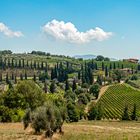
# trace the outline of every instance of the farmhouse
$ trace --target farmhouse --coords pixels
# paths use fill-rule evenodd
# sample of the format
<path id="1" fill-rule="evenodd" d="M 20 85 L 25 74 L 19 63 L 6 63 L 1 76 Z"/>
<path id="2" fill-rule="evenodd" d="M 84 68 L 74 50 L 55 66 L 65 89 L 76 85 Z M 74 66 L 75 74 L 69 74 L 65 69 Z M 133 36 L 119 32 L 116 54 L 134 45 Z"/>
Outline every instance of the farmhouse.
<path id="1" fill-rule="evenodd" d="M 139 61 L 139 59 L 131 58 L 127 59 L 123 59 L 123 61 L 125 61 L 133 63 L 138 63 Z"/>

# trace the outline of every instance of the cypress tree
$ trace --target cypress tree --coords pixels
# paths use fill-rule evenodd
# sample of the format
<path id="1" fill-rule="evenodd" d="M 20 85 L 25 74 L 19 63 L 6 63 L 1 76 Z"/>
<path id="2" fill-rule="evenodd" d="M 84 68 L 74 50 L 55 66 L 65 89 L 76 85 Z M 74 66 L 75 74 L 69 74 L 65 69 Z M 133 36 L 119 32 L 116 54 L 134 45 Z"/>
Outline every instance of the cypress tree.
<path id="1" fill-rule="evenodd" d="M 53 80 L 55 78 L 54 73 L 54 69 L 52 67 L 51 74 L 51 80 Z"/>
<path id="2" fill-rule="evenodd" d="M 100 85 L 102 85 L 102 80 L 101 76 L 98 75 L 97 78 L 97 83 Z"/>
<path id="3" fill-rule="evenodd" d="M 29 66 L 29 61 L 27 59 L 26 65 L 28 69 Z"/>
<path id="4" fill-rule="evenodd" d="M 73 81 L 72 90 L 75 91 L 77 89 L 76 80 L 74 79 Z"/>
<path id="5" fill-rule="evenodd" d="M 54 73 L 56 79 L 58 76 L 57 70 L 57 66 L 55 64 Z"/>
<path id="6" fill-rule="evenodd" d="M 34 61 L 34 67 L 36 70 L 37 65 L 36 67 L 36 61 Z"/>
<path id="7" fill-rule="evenodd" d="M 131 116 L 131 120 L 137 120 L 136 109 L 136 104 L 134 104 L 133 110 Z"/>
<path id="8" fill-rule="evenodd" d="M 140 63 L 137 68 L 138 70 L 139 72 L 140 70 Z"/>
<path id="9" fill-rule="evenodd" d="M 25 70 L 25 80 L 27 80 L 27 72 Z"/>
<path id="10" fill-rule="evenodd" d="M 15 60 L 15 68 L 17 68 L 18 67 L 17 60 Z"/>
<path id="11" fill-rule="evenodd" d="M 104 71 L 105 67 L 104 66 L 104 62 L 102 62 L 102 71 Z"/>
<path id="12" fill-rule="evenodd" d="M 30 66 L 31 70 L 33 68 L 32 63 L 32 62 L 31 60 Z"/>
<path id="13" fill-rule="evenodd" d="M 8 58 L 8 67 L 12 66 L 10 64 L 10 58 Z"/>
<path id="14" fill-rule="evenodd" d="M 21 60 L 19 58 L 19 65 L 18 65 L 20 69 L 21 67 Z"/>
<path id="15" fill-rule="evenodd" d="M 23 58 L 22 62 L 22 66 L 24 69 L 25 65 L 25 60 Z"/>
<path id="16" fill-rule="evenodd" d="M 121 68 L 124 69 L 124 65 L 122 63 Z"/>
<path id="17" fill-rule="evenodd" d="M 81 74 L 79 70 L 78 72 L 78 78 L 80 81 L 81 78 Z"/>
<path id="18" fill-rule="evenodd" d="M 23 76 L 21 72 L 20 76 L 20 80 L 23 80 Z"/>
<path id="19" fill-rule="evenodd" d="M 122 116 L 122 120 L 130 120 L 129 117 L 128 110 L 128 106 L 125 106 L 124 111 Z"/>
<path id="20" fill-rule="evenodd" d="M 2 71 L 0 74 L 0 81 L 1 83 L 3 79 L 2 76 Z"/>
<path id="21" fill-rule="evenodd" d="M 12 73 L 11 79 L 14 80 L 14 73 Z"/>
<path id="22" fill-rule="evenodd" d="M 106 65 L 105 68 L 105 77 L 108 77 L 108 69 Z"/>
<path id="23" fill-rule="evenodd" d="M 116 69 L 116 63 L 114 61 L 113 68 L 114 69 Z"/>
<path id="24" fill-rule="evenodd" d="M 33 79 L 35 83 L 36 81 L 36 75 L 34 73 Z"/>
<path id="25" fill-rule="evenodd" d="M 103 116 L 103 109 L 101 104 L 99 104 L 98 107 L 97 120 L 101 120 Z"/>
<path id="26" fill-rule="evenodd" d="M 15 74 L 15 85 L 17 82 L 17 76 Z"/>
<path id="27" fill-rule="evenodd" d="M 112 64 L 110 62 L 110 70 L 112 70 Z"/>
<path id="28" fill-rule="evenodd" d="M 48 91 L 47 83 L 45 79 L 44 86 L 44 92 L 47 93 Z"/>
<path id="29" fill-rule="evenodd" d="M 95 70 L 98 70 L 98 66 L 96 62 L 95 65 Z"/>
<path id="30" fill-rule="evenodd" d="M 14 67 L 14 58 L 12 58 L 12 60 L 11 65 L 13 69 Z"/>
<path id="31" fill-rule="evenodd" d="M 44 69 L 44 62 L 42 62 L 41 65 L 41 69 Z"/>
<path id="32" fill-rule="evenodd" d="M 9 77 L 7 72 L 6 77 L 6 82 L 8 85 L 9 81 Z"/>
<path id="33" fill-rule="evenodd" d="M 65 91 L 69 90 L 70 88 L 68 80 L 66 80 L 65 89 Z"/>
<path id="34" fill-rule="evenodd" d="M 37 68 L 40 69 L 40 63 L 38 62 Z"/>
<path id="35" fill-rule="evenodd" d="M 92 85 L 94 81 L 93 72 L 92 74 L 92 70 L 93 69 L 89 68 L 89 76 L 88 74 L 89 78 L 89 84 L 91 84 Z"/>
<path id="36" fill-rule="evenodd" d="M 120 68 L 120 64 L 118 62 L 118 70 Z"/>
<path id="37" fill-rule="evenodd" d="M 55 87 L 56 89 L 55 84 L 53 81 L 50 86 L 50 92 L 53 93 L 55 92 Z"/>

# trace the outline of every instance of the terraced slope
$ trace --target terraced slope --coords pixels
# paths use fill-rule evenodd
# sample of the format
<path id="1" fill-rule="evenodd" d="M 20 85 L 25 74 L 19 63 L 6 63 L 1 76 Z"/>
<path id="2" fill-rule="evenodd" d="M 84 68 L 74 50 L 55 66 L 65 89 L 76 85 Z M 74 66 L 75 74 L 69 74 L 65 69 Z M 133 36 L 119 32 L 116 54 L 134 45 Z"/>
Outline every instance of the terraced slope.
<path id="1" fill-rule="evenodd" d="M 113 118 L 117 119 L 118 118 L 120 119 L 122 115 L 125 105 L 128 105 L 129 109 L 129 114 L 131 113 L 133 108 L 134 104 L 135 103 L 137 107 L 137 114 L 139 114 L 140 110 L 140 91 L 129 86 L 130 85 L 124 84 L 116 84 L 111 86 L 106 90 L 104 94 L 100 99 L 97 104 L 97 106 L 100 102 L 102 106 L 104 111 L 104 117 L 109 119 L 109 118 L 113 119 Z"/>

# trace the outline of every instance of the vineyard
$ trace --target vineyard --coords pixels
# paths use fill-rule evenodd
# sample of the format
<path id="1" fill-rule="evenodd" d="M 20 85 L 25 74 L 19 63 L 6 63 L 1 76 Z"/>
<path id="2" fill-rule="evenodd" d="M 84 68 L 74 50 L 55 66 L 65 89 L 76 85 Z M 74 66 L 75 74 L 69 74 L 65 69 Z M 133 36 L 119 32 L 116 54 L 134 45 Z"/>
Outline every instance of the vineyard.
<path id="1" fill-rule="evenodd" d="M 109 87 L 105 93 L 101 98 L 97 104 L 97 105 L 100 104 L 102 105 L 104 114 L 104 118 L 110 119 L 108 118 L 115 119 L 121 119 L 123 111 L 124 111 L 124 108 L 127 104 L 129 111 L 129 113 L 130 115 L 133 109 L 134 104 L 136 104 L 137 108 L 137 114 L 139 114 L 140 110 L 140 91 L 136 89 L 135 89 L 130 86 L 126 84 L 117 84 Z"/>

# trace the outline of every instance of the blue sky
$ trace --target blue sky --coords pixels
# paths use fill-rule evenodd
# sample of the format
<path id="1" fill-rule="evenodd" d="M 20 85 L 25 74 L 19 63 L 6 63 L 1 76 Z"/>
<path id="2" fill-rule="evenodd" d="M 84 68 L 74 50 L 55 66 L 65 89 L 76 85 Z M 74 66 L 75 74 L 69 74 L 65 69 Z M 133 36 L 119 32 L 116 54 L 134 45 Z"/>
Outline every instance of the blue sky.
<path id="1" fill-rule="evenodd" d="M 139 19 L 140 11 L 140 0 L 0 0 L 0 21 L 1 25 L 0 34 L 0 49 L 10 49 L 15 52 L 28 52 L 34 50 L 39 50 L 49 52 L 55 54 L 75 55 L 80 54 L 89 54 L 102 55 L 115 58 L 126 58 L 133 57 L 140 58 L 140 17 Z M 59 32 L 61 25 L 64 35 L 65 39 L 57 36 Z M 56 29 L 57 27 L 58 32 L 52 34 L 52 28 Z M 96 26 L 97 27 L 103 30 L 104 36 L 101 31 L 96 30 Z M 86 34 L 86 31 L 92 30 L 93 30 Z M 95 35 L 94 32 L 99 33 L 99 35 Z M 68 22 L 72 23 L 66 26 Z M 73 37 L 70 36 L 72 32 Z M 77 42 L 78 38 L 80 42 Z M 53 24 L 55 26 L 50 26 Z M 77 40 L 74 39 L 78 37 Z M 54 22 L 54 18 L 55 20 L 55 25 Z"/>

